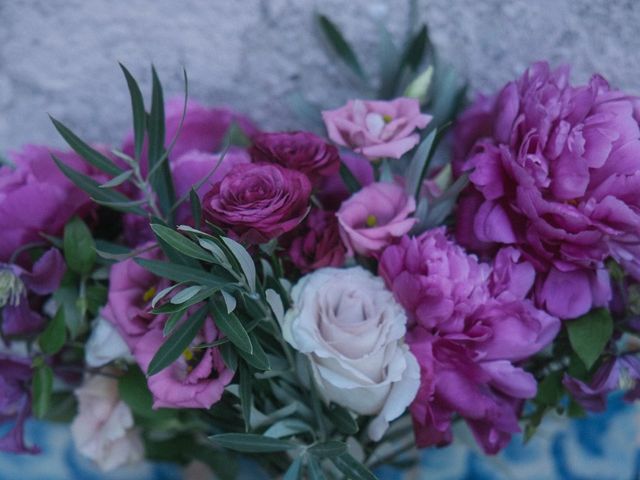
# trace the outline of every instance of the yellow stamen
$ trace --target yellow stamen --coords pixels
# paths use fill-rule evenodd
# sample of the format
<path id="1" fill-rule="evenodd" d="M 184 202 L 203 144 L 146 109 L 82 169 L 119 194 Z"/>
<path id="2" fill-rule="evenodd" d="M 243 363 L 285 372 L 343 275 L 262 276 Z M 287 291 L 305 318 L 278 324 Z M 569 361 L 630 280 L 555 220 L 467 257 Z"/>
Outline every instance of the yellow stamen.
<path id="1" fill-rule="evenodd" d="M 392 115 L 386 114 L 382 116 L 382 117 L 385 123 L 390 123 L 393 119 Z"/>
<path id="2" fill-rule="evenodd" d="M 193 360 L 194 356 L 193 352 L 189 349 L 187 347 L 183 353 L 184 358 L 188 361 L 189 361 Z"/>
<path id="3" fill-rule="evenodd" d="M 377 217 L 372 214 L 371 214 L 367 216 L 366 222 L 366 226 L 370 228 L 375 227 L 377 224 Z"/>
<path id="4" fill-rule="evenodd" d="M 151 286 L 143 295 L 143 301 L 147 302 L 153 298 L 157 292 L 157 290 L 155 286 Z"/>

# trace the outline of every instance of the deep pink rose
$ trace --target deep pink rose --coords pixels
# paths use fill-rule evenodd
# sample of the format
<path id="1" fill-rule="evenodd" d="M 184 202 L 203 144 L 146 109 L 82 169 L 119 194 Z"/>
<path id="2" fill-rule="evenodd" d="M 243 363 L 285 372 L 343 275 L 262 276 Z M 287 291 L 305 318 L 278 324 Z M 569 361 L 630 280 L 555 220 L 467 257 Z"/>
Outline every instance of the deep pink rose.
<path id="1" fill-rule="evenodd" d="M 323 177 L 330 176 L 338 173 L 340 165 L 340 158 L 336 147 L 327 143 L 321 138 L 309 132 L 277 132 L 275 133 L 259 133 L 253 137 L 253 145 L 249 151 L 254 162 L 271 162 L 276 163 L 284 167 L 304 173 L 315 184 L 321 181 Z"/>
<path id="2" fill-rule="evenodd" d="M 449 444 L 452 439 L 451 423 L 456 414 L 464 418 L 486 453 L 495 453 L 507 444 L 512 434 L 519 431 L 518 419 L 523 400 L 535 396 L 536 384 L 534 377 L 518 366 L 519 362 L 535 354 L 551 342 L 559 330 L 560 321 L 537 308 L 527 299 L 535 278 L 533 266 L 521 258 L 521 253 L 514 249 L 504 249 L 498 253 L 493 265 L 482 263 L 449 240 L 441 228 L 425 232 L 417 238 L 404 237 L 400 243 L 386 248 L 380 257 L 379 272 L 396 298 L 406 309 L 409 319 L 407 341 L 421 368 L 421 387 L 411 409 L 418 446 Z"/>
<path id="3" fill-rule="evenodd" d="M 156 276 L 136 263 L 133 258 L 116 263 L 111 267 L 109 288 L 107 304 L 101 311 L 101 316 L 115 326 L 122 337 L 132 350 L 139 340 L 151 329 L 163 323 L 165 317 L 161 315 L 155 315 L 151 313 L 151 301 L 156 293 L 167 286 L 167 281 Z M 158 247 L 138 255 L 142 258 L 156 260 L 162 258 L 162 253 Z M 152 246 L 151 242 L 143 246 Z"/>
<path id="4" fill-rule="evenodd" d="M 340 234 L 351 256 L 354 252 L 363 255 L 370 255 L 379 251 L 409 231 L 414 225 L 417 219 L 409 217 L 415 210 L 416 206 L 414 198 L 408 195 L 402 187 L 391 183 L 374 183 L 361 189 L 344 202 L 336 214 L 340 227 Z"/>
<path id="5" fill-rule="evenodd" d="M 389 101 L 372 101 L 354 100 L 350 101 L 343 107 L 333 110 L 321 112 L 330 139 L 339 145 L 348 147 L 372 160 L 388 157 L 399 158 L 418 144 L 420 137 L 414 130 L 425 128 L 431 119 L 431 115 L 421 114 L 419 100 L 410 98 L 399 98 Z"/>
<path id="6" fill-rule="evenodd" d="M 346 250 L 341 240 L 337 220 L 335 213 L 318 209 L 312 211 L 301 226 L 292 233 L 293 238 L 288 249 L 289 256 L 292 262 L 301 272 L 306 273 L 324 267 L 339 267 L 343 265 L 345 258 Z"/>
<path id="7" fill-rule="evenodd" d="M 303 219 L 307 212 L 311 189 L 311 184 L 305 175 L 293 170 L 287 169 L 275 164 L 237 164 L 232 167 L 228 174 L 205 195 L 203 201 L 203 213 L 206 219 L 218 226 L 229 230 L 240 239 L 249 243 L 262 243 L 294 229 Z"/>
<path id="8" fill-rule="evenodd" d="M 640 278 L 640 196 L 636 194 L 640 186 L 640 129 L 638 125 L 638 99 L 612 89 L 602 77 L 595 75 L 587 85 L 575 87 L 569 83 L 569 68 L 564 66 L 552 72 L 547 63 L 537 63 L 530 67 L 521 78 L 507 84 L 495 97 L 482 97 L 460 118 L 455 133 L 455 172 L 469 171 L 471 186 L 459 203 L 457 214 L 457 237 L 465 246 L 490 254 L 502 245 L 512 245 L 518 248 L 533 265 L 538 273 L 535 295 L 537 302 L 551 313 L 562 318 L 576 318 L 596 306 L 606 306 L 611 297 L 610 283 L 603 262 L 612 255 L 632 274 Z"/>
<path id="9" fill-rule="evenodd" d="M 148 379 L 148 385 L 154 397 L 153 408 L 200 408 L 207 409 L 220 400 L 225 388 L 231 381 L 235 373 L 226 367 L 217 348 L 199 349 L 188 348 L 182 356 L 171 365 Z M 133 350 L 133 354 L 143 371 L 147 371 L 149 365 L 158 350 L 165 340 L 161 328 L 154 328 L 142 337 Z M 202 330 L 194 341 L 195 343 L 212 342 L 220 337 L 212 319 L 207 319 Z"/>
<path id="10" fill-rule="evenodd" d="M 11 154 L 10 158 L 15 165 L 15 169 L 6 166 L 0 167 L 0 229 L 2 236 L 0 243 L 0 262 L 7 262 L 16 249 L 28 243 L 42 241 L 41 233 L 55 236 L 60 235 L 66 223 L 75 215 L 86 216 L 95 210 L 96 206 L 83 191 L 76 187 L 58 168 L 51 158 L 51 153 L 71 167 L 86 175 L 102 177 L 75 153 L 53 150 L 42 146 L 28 145 L 18 152 Z"/>
<path id="11" fill-rule="evenodd" d="M 194 150 L 211 153 L 217 152 L 222 146 L 222 141 L 232 124 L 236 124 L 244 134 L 250 137 L 258 131 L 252 122 L 246 117 L 236 113 L 227 108 L 210 108 L 190 100 L 187 105 L 187 110 L 181 130 L 171 152 L 170 159 L 175 159 L 188 152 Z M 165 147 L 168 147 L 178 130 L 182 116 L 184 104 L 182 99 L 172 99 L 165 104 Z M 134 142 L 133 131 L 127 135 L 122 148 L 124 153 L 134 156 Z M 146 171 L 146 142 L 142 153 L 143 164 L 143 171 Z"/>

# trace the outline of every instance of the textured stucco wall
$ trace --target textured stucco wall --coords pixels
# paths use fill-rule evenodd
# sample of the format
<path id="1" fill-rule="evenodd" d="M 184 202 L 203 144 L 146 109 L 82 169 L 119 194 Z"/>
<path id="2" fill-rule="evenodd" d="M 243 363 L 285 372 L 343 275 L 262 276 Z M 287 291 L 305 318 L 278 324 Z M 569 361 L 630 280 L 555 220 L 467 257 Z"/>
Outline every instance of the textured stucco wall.
<path id="1" fill-rule="evenodd" d="M 129 107 L 126 89 L 116 61 L 126 63 L 147 88 L 149 83 L 148 63 L 155 62 L 168 93 L 181 93 L 181 65 L 189 71 L 192 97 L 213 104 L 225 103 L 251 115 L 268 129 L 292 126 L 294 119 L 283 98 L 301 88 L 307 97 L 329 107 L 341 103 L 355 90 L 338 66 L 331 64 L 313 28 L 312 11 L 319 10 L 333 18 L 351 40 L 369 68 L 375 70 L 375 18 L 383 18 L 398 37 L 403 32 L 408 12 L 406 0 L 0 0 L 0 151 L 16 148 L 28 141 L 61 144 L 45 113 L 49 111 L 93 141 L 116 142 L 129 124 Z M 430 25 L 432 36 L 445 58 L 472 81 L 473 88 L 484 90 L 496 88 L 522 70 L 532 60 L 546 58 L 557 64 L 565 61 L 574 64 L 574 79 L 585 80 L 592 71 L 602 72 L 616 85 L 640 93 L 640 34 L 640 0 L 419 0 L 419 14 Z"/>

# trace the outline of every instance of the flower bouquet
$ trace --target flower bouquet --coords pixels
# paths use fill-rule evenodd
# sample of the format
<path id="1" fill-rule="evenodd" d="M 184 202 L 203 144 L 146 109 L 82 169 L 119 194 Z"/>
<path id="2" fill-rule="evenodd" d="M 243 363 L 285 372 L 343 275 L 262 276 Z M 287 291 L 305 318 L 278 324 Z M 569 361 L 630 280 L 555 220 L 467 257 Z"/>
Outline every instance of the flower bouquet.
<path id="1" fill-rule="evenodd" d="M 526 442 L 548 411 L 573 417 L 605 408 L 607 393 L 623 389 L 629 402 L 639 397 L 640 228 L 640 102 L 595 75 L 586 86 L 572 86 L 567 68 L 538 63 L 493 96 L 480 96 L 466 110 L 466 88 L 436 57 L 425 27 L 409 31 L 402 49 L 382 29 L 380 77 L 374 83 L 341 33 L 326 16 L 316 18 L 326 41 L 369 100 L 352 100 L 338 108 L 321 110 L 298 97 L 294 104 L 308 131 L 267 133 L 230 109 L 205 107 L 186 98 L 166 102 L 155 69 L 149 109 L 134 76 L 122 65 L 131 100 L 133 128 L 119 149 L 86 143 L 61 121 L 51 119 L 71 151 L 29 146 L 12 155 L 0 171 L 0 305 L 2 315 L 0 361 L 0 450 L 36 454 L 39 448 L 24 438 L 24 422 L 31 416 L 51 421 L 69 421 L 78 450 L 106 471 L 144 459 L 204 464 L 220 478 L 237 478 L 238 465 L 250 461 L 271 477 L 372 479 L 381 464 L 407 469 L 417 462 L 416 448 L 444 446 L 453 441 L 452 425 L 462 420 L 486 454 L 495 454 L 523 429 Z"/>

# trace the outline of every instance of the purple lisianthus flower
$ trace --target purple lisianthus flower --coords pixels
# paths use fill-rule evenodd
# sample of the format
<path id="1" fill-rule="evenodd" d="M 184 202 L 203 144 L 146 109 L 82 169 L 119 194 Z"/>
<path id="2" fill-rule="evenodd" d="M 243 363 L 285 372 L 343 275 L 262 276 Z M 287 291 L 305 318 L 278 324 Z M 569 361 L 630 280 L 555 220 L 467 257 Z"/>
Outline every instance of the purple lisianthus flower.
<path id="1" fill-rule="evenodd" d="M 2 236 L 0 243 L 0 262 L 8 262 L 12 254 L 20 247 L 28 243 L 42 241 L 41 233 L 52 235 L 59 235 L 68 221 L 75 215 L 86 216 L 95 210 L 95 204 L 91 202 L 87 194 L 73 184 L 58 168 L 51 158 L 52 154 L 71 167 L 86 175 L 101 178 L 84 160 L 74 153 L 54 150 L 41 146 L 30 145 L 10 155 L 10 160 L 15 164 L 15 168 L 4 166 L 0 167 L 0 229 Z"/>
<path id="2" fill-rule="evenodd" d="M 399 244 L 388 246 L 380 256 L 379 272 L 398 301 L 405 307 L 409 319 L 407 341 L 421 368 L 421 388 L 411 408 L 418 446 L 445 445 L 452 440 L 451 423 L 454 413 L 463 417 L 486 453 L 495 453 L 507 444 L 512 434 L 519 431 L 518 416 L 523 400 L 536 394 L 536 382 L 533 376 L 523 370 L 516 363 L 538 352 L 553 340 L 559 329 L 559 320 L 539 309 L 527 298 L 534 282 L 533 266 L 522 259 L 516 249 L 506 249 L 499 252 L 493 265 L 482 263 L 447 238 L 444 229 L 434 229 L 415 238 L 403 237 Z"/>
<path id="3" fill-rule="evenodd" d="M 401 186 L 391 183 L 372 183 L 353 194 L 350 198 L 343 202 L 336 214 L 340 228 L 340 234 L 350 254 L 371 255 L 375 254 L 394 241 L 409 232 L 416 223 L 416 219 L 410 216 L 416 209 L 415 199 L 407 194 Z"/>
<path id="4" fill-rule="evenodd" d="M 41 256 L 29 270 L 14 264 L 0 264 L 0 313 L 2 318 L 1 331 L 7 337 L 37 333 L 44 326 L 44 319 L 30 304 L 29 294 L 33 295 L 47 295 L 53 293 L 59 286 L 65 271 L 65 263 L 63 257 L 57 249 L 50 249 Z"/>
<path id="5" fill-rule="evenodd" d="M 306 273 L 325 267 L 339 267 L 344 264 L 346 249 L 341 240 L 337 220 L 334 212 L 317 209 L 311 211 L 301 226 L 292 232 L 288 250 L 289 256 L 292 262 L 301 272 Z"/>
<path id="6" fill-rule="evenodd" d="M 167 102 L 165 106 L 165 146 L 166 148 L 179 131 L 176 141 L 172 148 L 170 160 L 175 159 L 188 152 L 193 150 L 210 153 L 216 153 L 222 146 L 222 142 L 230 127 L 234 124 L 246 135 L 250 137 L 257 133 L 257 129 L 251 120 L 226 108 L 212 108 L 206 107 L 194 101 L 188 101 L 185 117 L 181 129 L 179 128 L 184 106 L 183 99 L 174 99 Z M 122 148 L 123 152 L 130 156 L 135 155 L 133 131 L 127 135 Z M 142 158 L 144 171 L 146 171 L 146 148 L 143 148 Z"/>
<path id="7" fill-rule="evenodd" d="M 214 348 L 200 349 L 186 349 L 182 356 L 167 368 L 149 378 L 148 385 L 154 397 L 153 408 L 202 408 L 207 409 L 220 400 L 225 388 L 231 381 L 234 375 L 233 371 L 227 368 L 218 349 Z M 143 371 L 147 371 L 148 366 L 165 339 L 161 328 L 154 328 L 142 337 L 133 350 L 133 354 Z M 193 342 L 200 343 L 204 342 L 209 343 L 219 338 L 219 334 L 212 319 L 208 318 L 202 330 Z"/>
<path id="8" fill-rule="evenodd" d="M 0 451 L 15 453 L 39 453 L 39 448 L 27 446 L 24 439 L 24 425 L 31 412 L 31 403 L 30 386 L 32 375 L 31 361 L 26 358 L 19 358 L 0 352 L 0 425 L 4 426 L 8 422 L 15 422 L 12 428 L 0 438 Z"/>
<path id="9" fill-rule="evenodd" d="M 398 159 L 405 153 L 418 144 L 420 137 L 416 130 L 425 128 L 430 121 L 432 116 L 420 113 L 420 102 L 413 98 L 399 98 L 389 101 L 375 101 L 354 100 L 350 101 L 344 106 L 337 109 L 322 112 L 323 119 L 330 139 L 338 145 L 348 147 L 372 160 L 388 157 Z"/>
<path id="10" fill-rule="evenodd" d="M 316 194 L 321 203 L 326 209 L 335 211 L 339 208 L 342 202 L 350 197 L 350 192 L 339 172 L 323 179 L 319 186 Z M 346 153 L 341 156 L 341 161 L 349 170 L 355 178 L 361 187 L 367 186 L 375 181 L 374 171 L 370 162 L 364 157 L 352 154 Z"/>
<path id="11" fill-rule="evenodd" d="M 259 133 L 253 137 L 253 145 L 249 151 L 254 162 L 273 162 L 290 169 L 306 174 L 312 183 L 317 184 L 325 177 L 338 173 L 340 165 L 340 159 L 337 148 L 319 137 L 309 132 L 299 132 Z"/>
<path id="12" fill-rule="evenodd" d="M 206 219 L 222 228 L 229 229 L 232 234 L 242 240 L 252 244 L 262 243 L 292 230 L 301 222 L 307 213 L 311 190 L 311 183 L 304 174 L 273 164 L 235 164 L 226 176 L 218 183 L 213 186 L 203 199 L 203 213 Z"/>
<path id="13" fill-rule="evenodd" d="M 491 252 L 503 245 L 513 245 L 522 252 L 538 273 L 535 295 L 538 305 L 543 306 L 552 314 L 562 318 L 576 318 L 595 306 L 605 306 L 611 297 L 608 275 L 602 262 L 612 255 L 633 274 L 640 276 L 637 259 L 640 252 L 640 197 L 636 193 L 640 185 L 640 129 L 638 125 L 638 99 L 612 89 L 602 77 L 595 75 L 586 86 L 575 87 L 569 84 L 567 66 L 551 71 L 547 63 L 536 63 L 521 78 L 508 84 L 494 97 L 483 97 L 462 116 L 456 128 L 455 171 L 468 171 L 471 185 L 458 207 L 457 238 L 463 244 L 478 251 Z"/>

